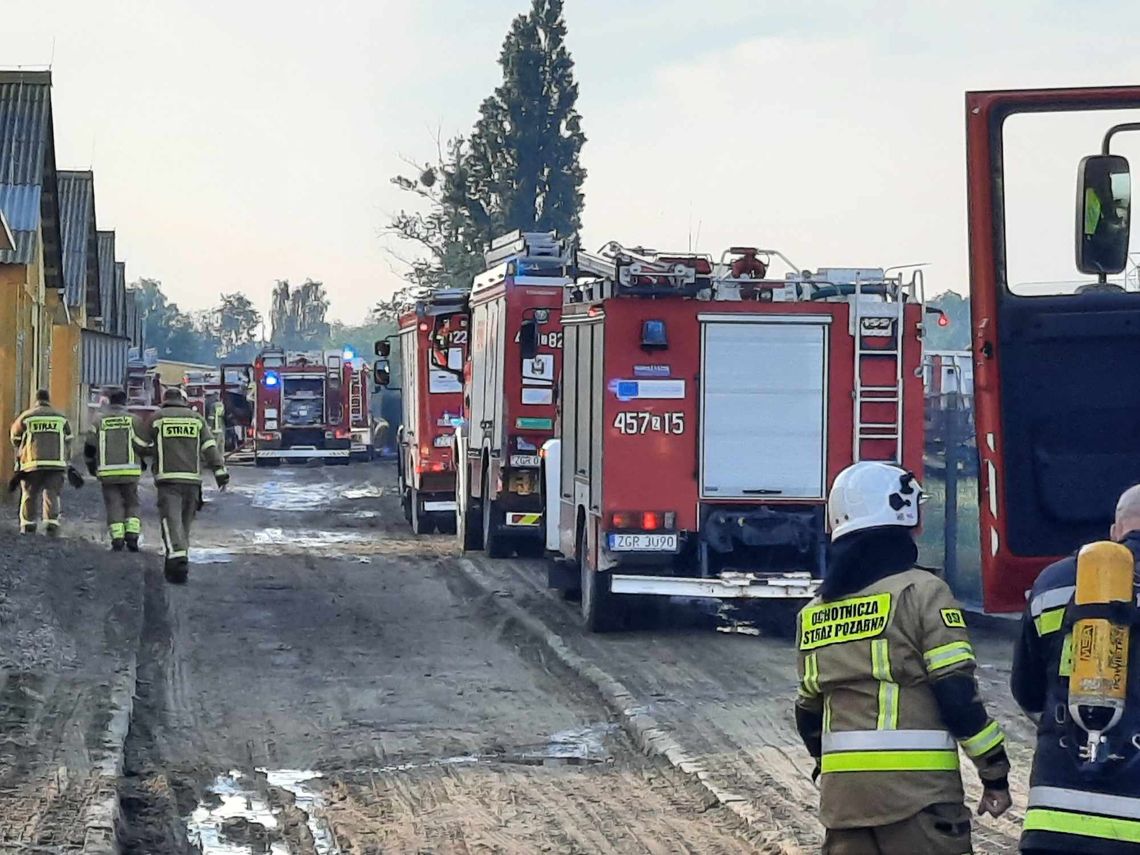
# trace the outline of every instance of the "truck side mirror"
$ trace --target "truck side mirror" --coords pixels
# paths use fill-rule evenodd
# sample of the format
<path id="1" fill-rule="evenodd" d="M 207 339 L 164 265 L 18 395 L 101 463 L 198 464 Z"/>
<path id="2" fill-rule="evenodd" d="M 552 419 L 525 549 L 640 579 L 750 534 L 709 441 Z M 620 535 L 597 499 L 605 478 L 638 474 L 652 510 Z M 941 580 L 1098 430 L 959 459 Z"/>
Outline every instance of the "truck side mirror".
<path id="1" fill-rule="evenodd" d="M 376 355 L 385 359 L 389 357 L 391 352 L 391 342 L 386 339 L 382 340 L 379 340 L 374 343 L 374 351 Z"/>
<path id="2" fill-rule="evenodd" d="M 521 357 L 524 360 L 533 360 L 537 355 L 539 334 L 537 321 L 533 319 L 529 319 L 524 321 L 520 329 L 519 337 Z"/>
<path id="3" fill-rule="evenodd" d="M 373 365 L 373 379 L 374 391 L 379 391 L 390 386 L 390 366 L 387 359 L 382 358 L 375 361 Z"/>
<path id="4" fill-rule="evenodd" d="M 1124 270 L 1127 261 L 1130 235 L 1130 173 L 1127 159 L 1119 155 L 1091 155 L 1081 159 L 1078 172 L 1076 208 L 1076 266 L 1080 272 L 1088 274 L 1117 274 Z"/>

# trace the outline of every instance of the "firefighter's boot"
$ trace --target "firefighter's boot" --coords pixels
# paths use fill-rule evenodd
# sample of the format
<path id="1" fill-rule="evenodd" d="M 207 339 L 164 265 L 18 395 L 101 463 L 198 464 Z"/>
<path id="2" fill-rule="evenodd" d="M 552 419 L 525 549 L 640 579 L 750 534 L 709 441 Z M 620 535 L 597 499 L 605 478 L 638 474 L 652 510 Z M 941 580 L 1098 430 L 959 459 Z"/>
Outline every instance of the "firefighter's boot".
<path id="1" fill-rule="evenodd" d="M 139 536 L 135 533 L 127 532 L 125 539 L 125 545 L 128 551 L 138 553 L 140 548 L 139 543 Z"/>
<path id="2" fill-rule="evenodd" d="M 120 552 L 124 551 L 126 543 L 124 539 L 120 538 L 116 538 L 111 540 L 111 550 L 114 552 Z"/>
<path id="3" fill-rule="evenodd" d="M 37 530 L 37 525 L 34 523 L 26 523 L 21 526 L 21 534 L 26 535 L 32 535 L 36 534 Z"/>
<path id="4" fill-rule="evenodd" d="M 60 536 L 60 525 L 58 521 L 50 520 L 45 523 L 45 532 L 48 537 L 56 538 Z"/>
<path id="5" fill-rule="evenodd" d="M 188 579 L 188 558 L 182 555 L 181 557 L 167 558 L 164 565 L 164 576 L 167 582 L 174 584 L 185 584 Z"/>

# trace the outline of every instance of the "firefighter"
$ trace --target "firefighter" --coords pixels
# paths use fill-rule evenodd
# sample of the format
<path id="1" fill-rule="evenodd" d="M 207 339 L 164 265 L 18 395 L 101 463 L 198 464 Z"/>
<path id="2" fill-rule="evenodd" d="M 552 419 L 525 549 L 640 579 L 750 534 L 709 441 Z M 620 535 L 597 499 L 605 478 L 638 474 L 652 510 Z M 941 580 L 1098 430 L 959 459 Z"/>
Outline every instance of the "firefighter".
<path id="1" fill-rule="evenodd" d="M 797 639 L 800 683 L 795 708 L 797 729 L 816 765 L 813 777 L 820 777 L 821 820 L 826 830 L 823 853 L 956 855 L 971 852 L 971 816 L 965 805 L 958 753 L 959 745 L 976 765 L 985 788 L 977 811 L 999 816 L 1010 806 L 1003 732 L 981 703 L 974 674 L 975 660 L 961 609 L 943 580 L 913 566 L 918 553 L 912 536 L 919 522 L 920 486 L 911 473 L 886 463 L 860 462 L 838 474 L 826 506 L 832 543 L 830 565 L 817 597 L 800 612 Z"/>
<path id="2" fill-rule="evenodd" d="M 139 551 L 140 528 L 138 486 L 144 464 L 142 458 L 148 449 L 142 437 L 145 430 L 142 419 L 127 410 L 127 393 L 121 389 L 113 389 L 106 392 L 107 403 L 88 430 L 84 447 L 84 455 L 88 472 L 100 480 L 106 512 L 112 550 L 118 552 L 126 548 L 133 552 Z"/>
<path id="3" fill-rule="evenodd" d="M 1125 642 L 1127 674 L 1121 719 L 1104 733 L 1100 759 L 1082 757 L 1089 735 L 1074 719 L 1069 703 L 1070 674 L 1073 666 L 1073 625 L 1080 612 L 1073 602 L 1078 583 L 1078 559 L 1072 555 L 1045 568 L 1032 587 L 1022 621 L 1021 637 L 1014 654 L 1011 686 L 1013 695 L 1025 712 L 1038 723 L 1038 734 L 1021 845 L 1022 853 L 1086 853 L 1090 855 L 1122 855 L 1140 852 L 1140 698 L 1140 653 L 1136 579 L 1140 571 L 1140 486 L 1132 487 L 1119 498 L 1110 539 L 1127 547 L 1133 560 L 1131 569 L 1125 560 L 1123 586 L 1133 585 L 1130 601 L 1117 611 L 1125 627 L 1130 624 L 1131 642 Z M 1114 612 L 1109 604 L 1098 604 L 1092 614 L 1111 618 Z M 1095 568 L 1102 575 L 1107 568 Z"/>
<path id="4" fill-rule="evenodd" d="M 10 428 L 10 440 L 16 450 L 18 459 L 17 465 L 22 487 L 20 510 L 20 524 L 22 534 L 32 534 L 36 532 L 41 503 L 46 533 L 50 536 L 58 536 L 60 521 L 60 496 L 69 467 L 72 441 L 72 428 L 66 417 L 51 406 L 49 391 L 41 389 L 36 392 L 36 405 L 19 415 Z"/>
<path id="5" fill-rule="evenodd" d="M 158 508 L 165 551 L 164 574 L 168 581 L 179 585 L 188 579 L 188 549 L 192 524 L 201 500 L 201 462 L 212 470 L 218 489 L 224 489 L 230 478 L 213 434 L 202 416 L 190 407 L 181 388 L 171 388 L 164 393 L 162 405 L 145 430 L 144 442 L 151 447 L 155 459 L 153 467 L 158 494 Z"/>
<path id="6" fill-rule="evenodd" d="M 226 429 L 225 409 L 223 401 L 218 393 L 210 393 L 206 399 L 204 408 L 206 419 L 215 438 L 223 452 L 226 450 L 226 442 L 227 438 Z"/>

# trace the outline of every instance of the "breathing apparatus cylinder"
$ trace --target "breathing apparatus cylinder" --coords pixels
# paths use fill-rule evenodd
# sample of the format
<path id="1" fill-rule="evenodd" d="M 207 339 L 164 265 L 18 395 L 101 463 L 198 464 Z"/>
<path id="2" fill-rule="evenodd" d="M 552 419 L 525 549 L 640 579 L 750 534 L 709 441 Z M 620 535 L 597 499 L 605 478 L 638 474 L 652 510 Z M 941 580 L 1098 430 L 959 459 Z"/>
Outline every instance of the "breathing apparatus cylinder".
<path id="1" fill-rule="evenodd" d="M 1069 682 L 1069 710 L 1072 720 L 1088 734 L 1087 744 L 1080 751 L 1081 758 L 1087 761 L 1104 761 L 1108 754 L 1104 735 L 1118 723 L 1123 715 L 1127 688 L 1130 627 L 1134 605 L 1134 559 L 1130 550 L 1121 544 L 1106 541 L 1088 544 L 1078 552 L 1076 585 L 1071 632 L 1072 667 Z"/>

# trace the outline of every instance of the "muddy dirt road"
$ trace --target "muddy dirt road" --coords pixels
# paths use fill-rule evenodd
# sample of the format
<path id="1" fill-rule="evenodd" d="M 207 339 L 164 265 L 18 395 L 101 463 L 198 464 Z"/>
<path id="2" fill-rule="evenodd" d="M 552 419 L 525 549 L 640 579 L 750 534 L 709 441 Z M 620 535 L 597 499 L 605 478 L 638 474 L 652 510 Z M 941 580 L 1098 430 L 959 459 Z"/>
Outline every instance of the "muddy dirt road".
<path id="1" fill-rule="evenodd" d="M 210 493 L 195 533 L 189 586 L 171 587 L 162 582 L 154 536 L 141 557 L 107 554 L 94 491 L 70 497 L 67 540 L 53 544 L 19 541 L 0 532 L 7 551 L 0 573 L 0 852 L 96 852 L 108 801 L 120 807 L 119 838 L 124 852 L 301 855 L 315 853 L 530 853 L 817 852 L 817 792 L 793 725 L 794 659 L 789 642 L 733 632 L 722 615 L 679 603 L 667 607 L 657 625 L 610 636 L 584 635 L 573 606 L 546 589 L 544 562 L 460 557 L 451 537 L 411 535 L 398 509 L 391 466 L 236 468 L 230 492 Z M 975 631 L 983 692 L 1006 726 L 1014 763 L 1015 809 L 1008 819 L 976 825 L 977 852 L 1015 852 L 1028 772 L 1030 729 L 1007 694 L 1010 639 L 992 628 Z M 144 486 L 144 532 L 155 532 L 153 487 Z"/>
<path id="2" fill-rule="evenodd" d="M 405 530 L 395 500 L 380 493 L 392 474 L 387 467 L 289 468 L 274 470 L 236 469 L 232 491 L 211 498 L 197 528 L 189 586 L 170 587 L 154 572 L 147 578 L 138 694 L 126 753 L 127 776 L 121 789 L 127 852 L 234 852 L 753 852 L 754 833 L 664 762 L 638 752 L 592 688 L 569 673 L 458 570 L 450 539 L 417 539 Z"/>

